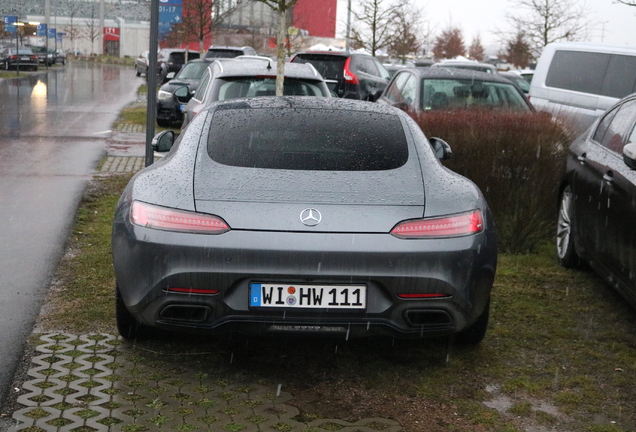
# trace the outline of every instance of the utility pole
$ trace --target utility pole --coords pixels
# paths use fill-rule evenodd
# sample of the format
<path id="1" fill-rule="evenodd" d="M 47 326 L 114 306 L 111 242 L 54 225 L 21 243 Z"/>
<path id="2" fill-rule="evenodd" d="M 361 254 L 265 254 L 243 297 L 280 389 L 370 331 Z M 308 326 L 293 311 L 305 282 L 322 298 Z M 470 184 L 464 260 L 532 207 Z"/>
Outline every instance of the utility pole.
<path id="1" fill-rule="evenodd" d="M 350 41 L 351 21 L 351 1 L 353 0 L 348 0 L 347 15 L 346 36 L 346 51 L 350 51 Z"/>

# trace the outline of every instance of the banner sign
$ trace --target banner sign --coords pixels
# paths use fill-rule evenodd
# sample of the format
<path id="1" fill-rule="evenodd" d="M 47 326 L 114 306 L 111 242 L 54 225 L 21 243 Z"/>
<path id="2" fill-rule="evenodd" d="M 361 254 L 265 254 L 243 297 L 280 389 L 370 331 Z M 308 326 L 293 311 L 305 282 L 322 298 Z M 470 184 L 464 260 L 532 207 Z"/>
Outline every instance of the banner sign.
<path id="1" fill-rule="evenodd" d="M 182 22 L 182 0 L 159 0 L 159 36 L 162 37 L 171 31 L 174 24 L 178 24 Z"/>
<path id="2" fill-rule="evenodd" d="M 4 27 L 5 31 L 11 33 L 11 34 L 15 34 L 17 30 L 17 26 L 15 24 L 17 21 L 17 16 L 4 16 Z"/>
<path id="3" fill-rule="evenodd" d="M 47 35 L 47 24 L 43 23 L 36 25 L 36 36 L 41 37 L 46 37 Z"/>
<path id="4" fill-rule="evenodd" d="M 49 28 L 47 32 L 48 34 L 48 38 L 51 39 L 55 39 L 56 35 L 56 29 L 54 28 Z"/>

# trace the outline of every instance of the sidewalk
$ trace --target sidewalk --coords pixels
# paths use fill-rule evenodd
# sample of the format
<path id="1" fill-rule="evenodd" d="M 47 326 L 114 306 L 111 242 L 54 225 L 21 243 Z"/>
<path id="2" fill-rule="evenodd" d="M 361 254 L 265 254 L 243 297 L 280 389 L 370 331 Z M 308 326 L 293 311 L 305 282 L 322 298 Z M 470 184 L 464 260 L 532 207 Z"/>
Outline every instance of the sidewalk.
<path id="1" fill-rule="evenodd" d="M 13 413 L 16 431 L 190 431 L 207 431 L 250 432 L 254 431 L 355 432 L 396 432 L 401 429 L 396 422 L 379 418 L 370 418 L 351 423 L 337 419 L 318 419 L 305 423 L 298 420 L 299 410 L 287 403 L 293 396 L 284 391 L 280 383 L 255 381 L 230 371 L 220 354 L 215 352 L 171 352 L 170 347 L 164 352 L 149 350 L 110 334 L 73 335 L 64 333 L 36 334 L 36 355 L 32 358 L 27 380 L 22 387 L 23 393 L 17 400 L 23 408 Z"/>

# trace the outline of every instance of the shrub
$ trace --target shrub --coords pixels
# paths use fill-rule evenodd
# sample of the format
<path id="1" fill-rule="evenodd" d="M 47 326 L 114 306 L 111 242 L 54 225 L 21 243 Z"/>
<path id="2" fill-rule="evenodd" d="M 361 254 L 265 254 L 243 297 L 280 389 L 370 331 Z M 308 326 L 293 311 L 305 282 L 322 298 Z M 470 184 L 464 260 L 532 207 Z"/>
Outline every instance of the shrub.
<path id="1" fill-rule="evenodd" d="M 463 110 L 450 112 L 428 112 L 413 116 L 427 136 L 442 138 L 450 144 L 453 151 L 453 158 L 443 163 L 449 168 L 469 178 L 479 186 L 493 211 L 500 249 L 510 253 L 535 252 L 539 244 L 553 234 L 557 208 L 557 190 L 560 177 L 564 169 L 565 155 L 571 138 L 566 130 L 544 113 L 529 114 L 486 110 Z"/>

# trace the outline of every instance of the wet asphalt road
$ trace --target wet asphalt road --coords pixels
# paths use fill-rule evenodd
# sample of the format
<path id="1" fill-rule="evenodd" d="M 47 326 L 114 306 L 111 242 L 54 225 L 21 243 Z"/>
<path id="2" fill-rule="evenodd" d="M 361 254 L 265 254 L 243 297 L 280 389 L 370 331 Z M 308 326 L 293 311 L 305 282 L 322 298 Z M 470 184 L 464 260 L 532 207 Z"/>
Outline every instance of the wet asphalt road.
<path id="1" fill-rule="evenodd" d="M 22 79 L 0 79 L 0 365 L 0 407 L 10 389 L 12 376 L 23 351 L 23 343 L 31 331 L 61 254 L 85 185 L 105 151 L 111 127 L 120 109 L 135 99 L 137 87 L 143 82 L 141 78 L 135 78 L 133 69 L 121 66 L 70 62 L 66 66 L 54 68 Z"/>

